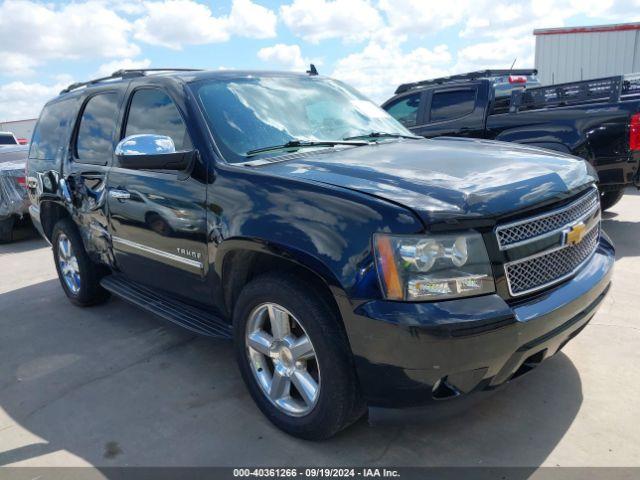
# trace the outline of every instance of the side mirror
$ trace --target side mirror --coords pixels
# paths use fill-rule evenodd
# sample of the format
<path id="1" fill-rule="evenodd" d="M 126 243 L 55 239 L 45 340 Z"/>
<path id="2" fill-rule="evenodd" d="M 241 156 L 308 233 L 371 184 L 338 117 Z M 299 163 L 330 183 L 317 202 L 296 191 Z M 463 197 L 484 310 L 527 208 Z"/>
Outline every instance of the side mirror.
<path id="1" fill-rule="evenodd" d="M 190 166 L 195 155 L 195 150 L 176 152 L 173 140 L 167 136 L 151 134 L 139 134 L 129 136 L 121 140 L 117 145 L 115 151 L 115 155 L 118 161 L 118 166 L 130 169 L 171 170 L 185 170 Z"/>

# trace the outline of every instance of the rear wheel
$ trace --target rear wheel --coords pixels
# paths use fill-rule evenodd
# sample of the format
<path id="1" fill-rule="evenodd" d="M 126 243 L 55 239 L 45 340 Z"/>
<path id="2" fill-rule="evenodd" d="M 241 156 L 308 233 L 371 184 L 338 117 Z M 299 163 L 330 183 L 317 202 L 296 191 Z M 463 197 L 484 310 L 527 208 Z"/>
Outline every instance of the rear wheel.
<path id="1" fill-rule="evenodd" d="M 92 262 L 87 254 L 75 224 L 70 219 L 62 219 L 54 227 L 52 237 L 53 250 L 56 267 L 61 284 L 68 298 L 76 305 L 85 306 L 97 304 L 106 300 L 109 296 L 108 292 L 101 287 L 99 283 L 104 271 L 102 267 Z"/>
<path id="2" fill-rule="evenodd" d="M 601 193 L 601 210 L 607 210 L 612 207 L 620 201 L 623 196 L 624 192 L 624 188 L 618 190 L 614 190 Z"/>
<path id="3" fill-rule="evenodd" d="M 234 336 L 237 360 L 244 380 L 256 404 L 272 423 L 289 434 L 307 439 L 322 439 L 330 437 L 356 420 L 364 413 L 364 406 L 359 394 L 350 351 L 343 331 L 334 312 L 321 297 L 314 293 L 314 288 L 303 281 L 293 281 L 280 275 L 267 275 L 255 279 L 244 288 L 237 302 L 234 317 Z"/>

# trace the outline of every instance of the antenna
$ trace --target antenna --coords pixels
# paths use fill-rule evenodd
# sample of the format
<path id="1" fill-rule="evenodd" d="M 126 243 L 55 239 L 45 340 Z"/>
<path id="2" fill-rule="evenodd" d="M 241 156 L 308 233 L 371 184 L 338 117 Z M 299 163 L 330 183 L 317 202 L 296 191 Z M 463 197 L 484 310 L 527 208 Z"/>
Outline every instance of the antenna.
<path id="1" fill-rule="evenodd" d="M 311 76 L 315 76 L 319 75 L 317 70 L 314 64 L 310 64 L 310 69 L 306 71 L 307 74 Z"/>

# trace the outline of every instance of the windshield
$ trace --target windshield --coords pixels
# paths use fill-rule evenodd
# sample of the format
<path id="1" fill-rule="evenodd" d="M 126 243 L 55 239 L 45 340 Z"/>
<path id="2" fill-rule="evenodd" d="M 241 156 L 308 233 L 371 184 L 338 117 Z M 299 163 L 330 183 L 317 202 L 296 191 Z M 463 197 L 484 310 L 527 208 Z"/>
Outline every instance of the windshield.
<path id="1" fill-rule="evenodd" d="M 368 135 L 373 132 L 412 136 L 409 131 L 388 114 L 356 91 L 340 82 L 326 78 L 294 76 L 270 76 L 260 77 L 249 77 L 209 80 L 191 85 L 202 106 L 209 126 L 223 155 L 229 162 L 239 162 L 248 160 L 247 152 L 278 145 L 284 145 L 293 140 L 315 142 L 341 141 L 349 137 Z M 282 150 L 261 153 L 261 156 L 282 155 Z"/>

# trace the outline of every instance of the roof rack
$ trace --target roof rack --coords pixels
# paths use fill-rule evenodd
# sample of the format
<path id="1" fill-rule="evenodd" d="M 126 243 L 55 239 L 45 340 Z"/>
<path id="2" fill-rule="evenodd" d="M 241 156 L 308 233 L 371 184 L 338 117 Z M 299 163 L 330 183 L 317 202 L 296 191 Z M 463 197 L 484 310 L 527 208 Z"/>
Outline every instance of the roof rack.
<path id="1" fill-rule="evenodd" d="M 175 72 L 202 71 L 201 69 L 181 68 L 148 68 L 144 69 L 123 69 L 115 71 L 109 76 L 102 77 L 84 82 L 77 82 L 70 85 L 61 91 L 60 94 L 64 94 L 76 89 L 87 86 L 96 84 L 110 80 L 130 78 L 144 76 L 149 72 Z"/>
<path id="2" fill-rule="evenodd" d="M 459 81 L 482 79 L 489 77 L 508 75 L 537 75 L 537 69 L 486 69 L 467 73 L 454 75 L 404 84 L 402 84 L 396 89 L 395 94 L 403 93 L 412 89 L 424 86 L 438 84 L 442 84 Z"/>

